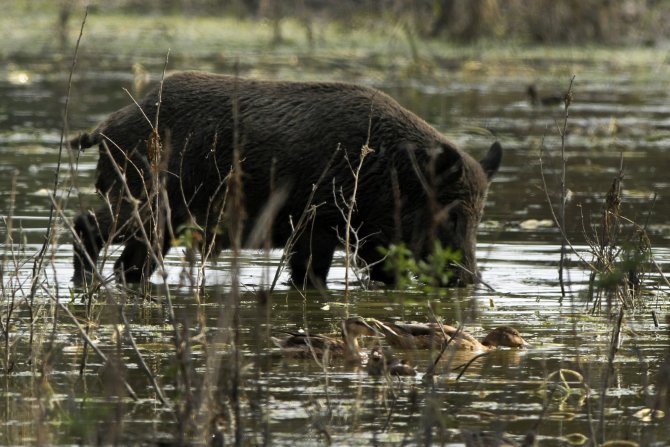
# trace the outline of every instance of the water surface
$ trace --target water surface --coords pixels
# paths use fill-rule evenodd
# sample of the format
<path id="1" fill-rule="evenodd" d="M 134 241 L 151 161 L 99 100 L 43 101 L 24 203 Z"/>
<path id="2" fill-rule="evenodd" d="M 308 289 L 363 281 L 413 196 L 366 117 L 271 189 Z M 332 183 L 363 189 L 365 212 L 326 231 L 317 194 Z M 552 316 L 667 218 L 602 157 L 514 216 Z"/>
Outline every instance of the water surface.
<path id="1" fill-rule="evenodd" d="M 667 421 L 644 419 L 639 411 L 654 406 L 656 375 L 668 352 L 667 290 L 656 271 L 650 271 L 645 284 L 648 307 L 626 313 L 613 371 L 607 366 L 615 312 L 591 312 L 594 304 L 584 300 L 589 275 L 575 253 L 569 251 L 567 296 L 562 299 L 557 277 L 561 236 L 552 220 L 540 171 L 540 147 L 550 200 L 558 204 L 560 138 L 557 130 L 566 112 L 560 107 L 532 107 L 525 96 L 526 86 L 538 78 L 524 73 L 475 75 L 444 69 L 438 77 L 401 78 L 391 70 L 384 76 L 332 70 L 332 63 L 312 64 L 307 57 L 299 72 L 302 78 L 347 80 L 369 84 L 388 92 L 478 158 L 497 137 L 505 148 L 503 167 L 491 187 L 477 251 L 487 287 L 445 290 L 427 295 L 419 291 L 368 290 L 354 283 L 345 297 L 343 253 L 338 251 L 327 291 L 302 295 L 289 287 L 284 272 L 274 293 L 259 306 L 259 291 L 269 284 L 278 264 L 281 252 L 244 251 L 241 258 L 240 285 L 241 406 L 244 431 L 253 444 L 267 434 L 275 445 L 316 445 L 330 439 L 333 445 L 389 445 L 426 442 L 428 432 L 438 441 L 460 443 L 467 429 L 507 434 L 518 442 L 531 430 L 544 445 L 563 445 L 572 433 L 592 437 L 597 429 L 608 439 L 634 439 L 642 445 L 664 445 L 670 437 Z M 2 366 L 12 370 L 4 376 L 1 437 L 4 444 L 34 443 L 45 439 L 54 444 L 169 441 L 176 439 L 183 396 L 179 394 L 173 328 L 167 303 L 168 290 L 179 329 L 192 338 L 187 352 L 195 389 L 206 375 L 225 377 L 232 360 L 228 332 L 218 328 L 231 316 L 220 311 L 231 285 L 231 253 L 205 266 L 206 287 L 198 292 L 184 279 L 183 248 L 173 249 L 166 261 L 167 279 L 155 275 L 149 301 L 137 291 L 111 287 L 109 296 L 101 292 L 92 303 L 91 336 L 108 357 L 121 359 L 125 376 L 140 399 L 134 402 L 116 388 L 115 370 L 90 350 L 83 376 L 79 372 L 84 346 L 74 322 L 54 304 L 58 299 L 85 325 L 86 308 L 79 291 L 71 290 L 72 260 L 68 222 L 74 214 L 97 203 L 92 186 L 97 153 L 92 150 L 79 154 L 62 153 L 55 232 L 34 299 L 29 296 L 34 260 L 46 233 L 61 139 L 66 72 L 30 60 L 0 72 L 0 196 L 2 255 L 2 319 L 11 323 Z M 570 199 L 565 227 L 578 252 L 590 261 L 585 236 L 596 235 L 591 226 L 600 222 L 603 199 L 624 158 L 623 214 L 645 226 L 659 267 L 670 271 L 669 173 L 670 113 L 666 83 L 594 66 L 582 68 L 576 80 L 565 148 Z M 434 384 L 426 387 L 421 379 L 431 360 L 430 353 L 404 353 L 421 371 L 417 377 L 388 382 L 340 364 L 324 369 L 312 360 L 282 360 L 266 336 L 281 329 L 333 333 L 343 315 L 354 314 L 386 320 L 429 322 L 432 311 L 446 322 L 462 325 L 479 337 L 498 325 L 514 325 L 533 346 L 530 350 L 499 350 L 474 362 L 457 382 L 455 368 L 471 358 L 471 353 L 442 359 Z M 71 133 L 90 128 L 109 113 L 131 102 L 123 87 L 138 95 L 143 91 L 127 65 L 102 64 L 100 69 L 84 58 L 73 82 L 69 120 Z M 168 406 L 161 406 L 120 325 L 118 301 L 126 301 L 125 312 L 139 350 L 166 394 Z M 221 385 L 214 394 L 216 420 L 199 423 L 218 423 L 229 440 L 234 430 L 231 409 Z M 297 67 L 244 67 L 240 74 L 288 79 Z M 540 87 L 546 90 L 566 89 L 570 77 L 542 76 Z M 568 375 L 569 388 L 557 386 L 554 373 L 562 369 L 580 371 L 583 379 Z M 148 64 L 149 84 L 160 77 L 160 63 Z M 230 65 L 202 64 L 208 68 L 230 73 Z M 200 68 L 177 60 L 170 69 Z M 604 397 L 604 427 L 599 428 L 600 402 Z M 206 351 L 197 337 L 207 337 L 211 351 Z M 655 327 L 651 311 L 657 312 L 661 324 Z M 30 357 L 31 321 L 34 335 Z M 112 247 L 112 261 L 120 247 Z"/>

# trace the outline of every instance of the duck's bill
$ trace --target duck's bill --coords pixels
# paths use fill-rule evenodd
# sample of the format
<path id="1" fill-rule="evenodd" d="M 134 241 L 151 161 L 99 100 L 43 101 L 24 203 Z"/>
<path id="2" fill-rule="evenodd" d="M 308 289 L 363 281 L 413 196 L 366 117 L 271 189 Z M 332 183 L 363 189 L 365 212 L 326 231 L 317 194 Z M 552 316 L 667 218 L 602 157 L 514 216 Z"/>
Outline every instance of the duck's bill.
<path id="1" fill-rule="evenodd" d="M 524 348 L 529 349 L 534 348 L 534 346 L 526 341 L 527 340 L 523 340 L 523 342 L 521 346 L 521 348 Z"/>

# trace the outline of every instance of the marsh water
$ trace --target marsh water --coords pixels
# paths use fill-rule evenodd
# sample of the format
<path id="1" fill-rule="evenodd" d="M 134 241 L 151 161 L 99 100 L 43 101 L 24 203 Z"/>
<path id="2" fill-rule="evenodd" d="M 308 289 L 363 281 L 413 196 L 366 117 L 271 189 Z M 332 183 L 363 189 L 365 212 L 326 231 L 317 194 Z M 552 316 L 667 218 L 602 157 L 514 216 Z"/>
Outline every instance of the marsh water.
<path id="1" fill-rule="evenodd" d="M 645 410 L 654 407 L 657 375 L 668 351 L 668 288 L 652 268 L 645 278 L 645 306 L 627 312 L 612 370 L 607 366 L 615 314 L 586 300 L 589 272 L 574 251 L 568 250 L 566 297 L 562 298 L 558 277 L 561 237 L 550 212 L 547 193 L 555 206 L 559 201 L 561 128 L 566 111 L 560 106 L 533 106 L 525 92 L 531 81 L 547 92 L 567 90 L 571 70 L 551 74 L 539 60 L 526 70 L 484 70 L 472 61 L 437 61 L 430 74 L 402 75 L 390 67 L 366 76 L 360 67 L 348 70 L 348 61 L 304 59 L 245 66 L 243 57 L 237 67 L 241 75 L 279 79 L 328 79 L 364 83 L 386 91 L 478 158 L 496 138 L 505 148 L 502 170 L 492 183 L 478 244 L 480 266 L 488 286 L 436 291 L 367 289 L 354 282 L 345 298 L 343 252 L 338 252 L 326 292 L 308 291 L 304 296 L 287 286 L 284 272 L 274 293 L 260 305 L 259 291 L 267 286 L 278 266 L 281 252 L 244 251 L 240 261 L 241 426 L 250 445 L 267 439 L 272 445 L 393 445 L 438 442 L 459 445 L 468 431 L 498 434 L 520 442 L 533 431 L 542 445 L 579 444 L 589 438 L 636 441 L 642 445 L 670 445 L 670 423 L 662 418 L 649 418 Z M 66 219 L 97 202 L 92 187 L 97 154 L 93 149 L 78 155 L 74 182 L 69 151 L 63 150 L 57 198 L 63 208 L 54 214 L 58 223 L 31 311 L 28 306 L 34 261 L 46 235 L 59 153 L 68 65 L 34 60 L 23 60 L 0 68 L 0 230 L 3 287 L 2 318 L 10 338 L 3 345 L 3 375 L 0 444 L 121 442 L 150 444 L 178 440 L 181 397 L 176 391 L 174 334 L 164 296 L 169 292 L 180 327 L 194 337 L 204 318 L 205 336 L 216 333 L 222 318 L 217 302 L 230 290 L 230 252 L 205 266 L 207 281 L 199 302 L 184 279 L 183 248 L 174 248 L 167 259 L 167 279 L 154 278 L 153 300 L 115 289 L 128 303 L 125 311 L 138 348 L 166 394 L 167 405 L 160 404 L 129 343 L 120 336 L 117 308 L 100 295 L 93 301 L 91 335 L 98 348 L 121 359 L 126 377 L 139 399 L 109 389 L 110 367 L 91 351 L 82 375 L 83 342 L 73 321 L 53 304 L 56 298 L 83 322 L 86 306 L 70 282 L 72 252 Z M 614 66 L 594 66 L 578 60 L 572 66 L 576 75 L 566 140 L 568 202 L 565 228 L 577 252 L 590 261 L 586 236 L 596 239 L 604 198 L 623 161 L 624 177 L 622 214 L 646 228 L 658 268 L 670 272 L 670 100 L 667 81 Z M 457 381 L 453 368 L 473 358 L 470 352 L 442 361 L 432 386 L 421 381 L 430 361 L 430 353 L 403 353 L 418 367 L 418 377 L 387 381 L 339 363 L 325 369 L 312 360 L 283 360 L 266 335 L 305 328 L 312 332 L 335 333 L 342 316 L 352 314 L 392 321 L 431 321 L 433 312 L 447 323 L 461 323 L 478 337 L 497 325 L 514 325 L 532 345 L 531 349 L 501 349 L 475 361 Z M 141 69 L 122 62 L 101 64 L 82 58 L 73 79 L 68 122 L 71 134 L 93 126 L 111 112 L 131 102 L 127 91 L 137 96 L 160 79 L 162 60 L 143 60 Z M 233 65 L 174 60 L 167 66 L 171 70 L 200 68 L 231 73 Z M 212 367 L 196 340 L 188 352 L 195 377 Z M 218 422 L 228 443 L 234 434 L 232 410 L 224 405 Z M 229 344 L 214 345 L 223 365 L 231 361 Z M 582 377 L 566 372 L 565 384 L 556 378 L 560 369 L 579 371 Z M 31 357 L 30 330 L 35 333 L 32 350 L 49 358 Z M 546 186 L 541 178 L 540 147 Z"/>

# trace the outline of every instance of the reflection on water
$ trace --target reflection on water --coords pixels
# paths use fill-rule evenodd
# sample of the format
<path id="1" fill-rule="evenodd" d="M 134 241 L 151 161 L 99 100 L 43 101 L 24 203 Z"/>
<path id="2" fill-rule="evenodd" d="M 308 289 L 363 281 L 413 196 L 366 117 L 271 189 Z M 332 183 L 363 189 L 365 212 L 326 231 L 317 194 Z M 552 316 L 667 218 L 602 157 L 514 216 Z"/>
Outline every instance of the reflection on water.
<path id="1" fill-rule="evenodd" d="M 544 137 L 545 169 L 554 201 L 558 172 L 556 124 L 562 109 L 530 107 L 525 97 L 526 79 L 456 79 L 452 81 L 377 84 L 477 155 L 482 154 L 492 139 L 473 128 L 489 128 L 506 147 L 502 171 L 492 186 L 478 251 L 486 287 L 447 291 L 428 298 L 417 291 L 356 290 L 345 299 L 343 254 L 338 252 L 327 292 L 300 294 L 288 287 L 285 273 L 259 318 L 258 292 L 272 280 L 281 252 L 243 252 L 241 274 L 240 341 L 242 348 L 242 410 L 248 437 L 259 441 L 266 423 L 274 445 L 315 445 L 329 439 L 335 445 L 394 444 L 424 442 L 426 420 L 435 420 L 434 439 L 459 443 L 461 430 L 484 430 L 522 440 L 527 432 L 535 429 L 542 445 L 563 445 L 568 434 L 590 435 L 597 424 L 597 398 L 587 407 L 585 392 L 600 393 L 607 373 L 612 321 L 605 313 L 589 317 L 583 297 L 588 277 L 574 253 L 569 255 L 569 297 L 560 305 L 557 270 L 559 233 L 553 225 L 537 224 L 550 218 L 539 172 L 538 152 Z M 63 78 L 33 75 L 27 83 L 0 80 L 0 202 L 4 222 L 0 226 L 3 261 L 3 322 L 13 311 L 10 344 L 11 373 L 5 376 L 2 437 L 5 444 L 37 442 L 35 414 L 45 414 L 44 401 L 51 405 L 46 413 L 60 416 L 60 429 L 51 431 L 54 443 L 92 442 L 96 427 L 101 434 L 123 414 L 123 440 L 170 440 L 177 434 L 174 337 L 161 278 L 154 276 L 153 302 L 113 288 L 112 297 L 128 299 L 126 312 L 136 346 L 164 389 L 172 409 L 158 406 L 153 389 L 119 325 L 118 310 L 100 295 L 91 308 L 97 323 L 90 329 L 96 345 L 108 354 L 122 357 L 127 378 L 141 400 L 113 399 L 105 375 L 110 373 L 99 357 L 90 352 L 84 376 L 78 374 L 84 348 L 77 329 L 61 311 L 57 315 L 46 291 L 37 293 L 35 314 L 27 311 L 34 254 L 39 250 L 46 226 L 60 139 Z M 659 268 L 670 271 L 668 179 L 670 158 L 665 156 L 670 118 L 665 85 L 638 84 L 623 75 L 578 80 L 568 139 L 568 185 L 573 194 L 567 217 L 568 231 L 582 254 L 584 228 L 598 222 L 602 201 L 623 156 L 625 171 L 624 213 L 631 218 L 647 223 Z M 422 373 L 415 378 L 386 380 L 337 364 L 325 370 L 314 361 L 281 359 L 265 335 L 282 330 L 333 333 L 346 313 L 387 320 L 429 322 L 431 310 L 447 323 L 461 323 L 478 338 L 497 325 L 514 325 L 534 347 L 524 350 L 498 350 L 475 360 L 458 380 L 456 368 L 472 358 L 472 352 L 445 356 L 438 365 L 436 379 L 430 387 L 421 382 L 434 353 L 403 353 Z M 649 310 L 627 315 L 606 398 L 605 432 L 608 439 L 629 438 L 646 445 L 670 438 L 669 426 L 635 416 L 639 410 L 652 406 L 656 373 L 668 347 L 668 325 L 654 326 Z M 230 260 L 227 254 L 205 267 L 205 287 L 200 291 L 184 280 L 183 249 L 175 248 L 167 258 L 167 279 L 176 318 L 192 337 L 190 359 L 198 375 L 209 371 L 208 355 L 198 337 L 206 337 L 227 363 L 230 349 L 218 327 L 222 317 L 218 304 L 230 286 Z M 121 87 L 133 82 L 128 73 L 111 71 L 83 73 L 75 82 L 70 124 L 77 130 L 92 126 L 108 113 L 129 102 Z M 49 248 L 45 288 L 84 322 L 85 306 L 69 288 L 72 271 L 68 227 L 59 220 L 59 242 Z M 62 172 L 63 214 L 68 217 L 96 202 L 91 190 L 96 151 L 81 153 L 75 177 L 66 163 Z M 51 353 L 47 399 L 37 367 L 28 356 L 29 321 L 35 323 L 38 351 Z M 563 383 L 548 383 L 544 380 L 560 369 L 581 371 L 583 381 L 571 376 Z M 655 272 L 650 272 L 648 288 L 662 303 L 668 295 Z M 262 418 L 247 403 L 260 393 Z M 234 428 L 225 417 L 221 423 L 228 436 Z M 102 272 L 111 277 L 111 262 Z"/>
<path id="2" fill-rule="evenodd" d="M 502 349 L 475 360 L 457 381 L 457 375 L 476 352 L 447 352 L 438 365 L 434 385 L 427 388 L 421 380 L 436 353 L 423 352 L 395 352 L 409 360 L 421 372 L 417 377 L 390 380 L 368 377 L 365 371 L 336 363 L 325 372 L 315 361 L 283 359 L 265 338 L 257 330 L 256 292 L 275 271 L 280 253 L 272 252 L 267 258 L 254 252 L 245 252 L 242 273 L 241 343 L 243 351 L 243 388 L 251 397 L 261 385 L 267 405 L 264 409 L 273 439 L 277 444 L 311 445 L 325 440 L 314 425 L 324 424 L 335 445 L 366 445 L 372 442 L 420 441 L 427 410 L 432 405 L 445 426 L 444 439 L 461 439 L 457 429 L 505 431 L 520 440 L 543 417 L 538 434 L 551 445 L 558 445 L 568 432 L 589 433 L 589 421 L 583 394 L 587 388 L 599 393 L 606 368 L 612 326 L 606 316 L 585 318 L 579 292 L 585 288 L 586 276 L 579 267 L 569 271 L 575 299 L 562 306 L 557 303 L 556 261 L 559 248 L 551 245 L 481 244 L 480 251 L 485 278 L 493 291 L 484 288 L 448 291 L 446 297 L 431 299 L 434 311 L 446 322 L 462 324 L 480 340 L 489 329 L 501 325 L 514 325 L 533 346 L 527 350 Z M 283 283 L 270 299 L 271 332 L 307 328 L 314 333 L 334 333 L 345 312 L 391 321 L 430 321 L 426 298 L 419 294 L 378 290 L 356 292 L 346 301 L 343 296 L 344 270 L 341 252 L 337 257 L 329 292 L 322 294 L 312 291 L 304 298 Z M 605 418 L 609 436 L 654 440 L 668 435 L 666 425 L 642 422 L 631 417 L 635 411 L 651 405 L 652 397 L 644 395 L 648 385 L 654 383 L 656 367 L 668 347 L 667 326 L 655 328 L 648 312 L 628 318 L 616 360 L 616 381 L 608 392 L 608 405 L 621 409 Z M 100 360 L 91 354 L 84 378 L 77 373 L 83 351 L 80 338 L 68 319 L 61 317 L 59 336 L 53 346 L 55 368 L 50 385 L 55 390 L 52 400 L 62 406 L 79 395 L 79 383 L 85 382 L 87 412 L 98 407 L 102 415 L 109 411 L 100 379 L 106 368 Z M 163 305 L 133 299 L 127 310 L 136 344 L 162 383 L 169 398 L 176 398 L 170 385 L 174 351 L 172 328 Z M 132 418 L 124 428 L 125 439 L 146 439 L 147 427 L 163 427 L 158 431 L 169 437 L 174 422 L 167 412 L 156 408 L 153 391 L 138 366 L 135 353 L 125 343 L 121 346 L 129 379 L 143 400 L 123 403 Z M 205 316 L 208 334 L 216 337 L 219 318 L 218 297 L 227 288 L 229 261 L 225 256 L 206 267 Z M 177 320 L 196 328 L 199 309 L 188 287 L 178 288 L 181 265 L 177 249 L 167 261 Z M 5 394 L 4 419 L 30 425 L 21 404 L 33 376 L 19 373 L 8 376 L 10 393 Z M 96 344 L 107 353 L 116 350 L 118 321 L 113 310 L 100 299 L 93 306 L 100 323 L 95 329 Z M 82 316 L 83 304 L 71 300 L 67 290 L 71 269 L 69 248 L 57 250 L 48 283 L 60 285 L 60 297 Z M 562 384 L 545 384 L 545 377 L 559 369 L 578 370 L 584 374 L 583 382 L 570 379 L 567 395 Z M 193 344 L 191 357 L 195 370 L 204 373 L 206 357 L 201 345 Z M 657 255 L 667 269 L 670 252 L 660 249 Z M 25 266 L 21 283 L 27 288 L 30 265 Z M 230 347 L 224 343 L 217 346 L 224 355 Z M 16 365 L 18 371 L 30 369 L 24 362 Z M 158 284 L 154 296 L 164 296 Z M 19 434 L 10 430 L 8 440 Z M 38 249 L 29 245 L 26 252 Z"/>

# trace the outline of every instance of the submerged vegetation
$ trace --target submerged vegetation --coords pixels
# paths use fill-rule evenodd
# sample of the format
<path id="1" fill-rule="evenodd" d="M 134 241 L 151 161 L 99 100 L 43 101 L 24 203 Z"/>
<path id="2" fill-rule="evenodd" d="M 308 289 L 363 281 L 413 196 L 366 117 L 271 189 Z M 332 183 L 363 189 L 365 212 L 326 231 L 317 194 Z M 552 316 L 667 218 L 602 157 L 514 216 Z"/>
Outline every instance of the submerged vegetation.
<path id="1" fill-rule="evenodd" d="M 510 445 L 597 445 L 622 439 L 641 445 L 664 445 L 670 435 L 670 320 L 668 314 L 667 250 L 657 257 L 669 234 L 655 208 L 656 196 L 627 201 L 627 163 L 637 156 L 620 148 L 616 138 L 670 143 L 662 124 L 646 126 L 647 136 L 625 120 L 590 125 L 597 108 L 580 108 L 579 72 L 559 113 L 526 102 L 524 84 L 494 107 L 478 96 L 501 95 L 508 77 L 563 85 L 577 70 L 608 80 L 612 71 L 623 70 L 641 92 L 636 104 L 646 104 L 644 85 L 668 71 L 653 48 L 556 47 L 550 50 L 519 39 L 488 45 L 504 31 L 494 28 L 477 43 L 466 43 L 467 23 L 443 30 L 413 28 L 426 13 L 436 20 L 449 1 L 421 2 L 414 16 L 388 12 L 382 19 L 361 15 L 350 30 L 339 20 L 325 20 L 315 27 L 296 14 L 282 13 L 279 40 L 276 28 L 279 17 L 180 17 L 184 2 L 170 1 L 172 14 L 158 14 L 159 2 L 116 2 L 122 9 L 101 5 L 90 11 L 73 65 L 72 54 L 78 31 L 78 2 L 1 2 L 9 13 L 0 17 L 0 60 L 8 62 L 0 72 L 10 93 L 37 83 L 50 91 L 25 90 L 52 107 L 44 125 L 37 107 L 24 122 L 12 121 L 0 128 L 0 156 L 16 149 L 24 160 L 34 151 L 40 161 L 3 179 L 0 263 L 0 366 L 3 372 L 4 421 L 0 431 L 3 444 L 83 444 L 164 443 L 176 445 L 432 444 L 461 441 L 469 445 L 504 442 Z M 473 149 L 492 134 L 514 142 L 507 163 L 531 163 L 534 180 L 511 173 L 492 188 L 491 216 L 483 225 L 488 249 L 483 288 L 447 289 L 444 265 L 458 263 L 460 254 L 437 244 L 429 259 L 417 262 L 404 245 L 393 245 L 385 254 L 387 267 L 397 278 L 396 288 L 381 290 L 366 288 L 365 265 L 356 263 L 357 235 L 351 224 L 357 191 L 336 191 L 346 229 L 342 237 L 344 255 L 329 289 L 298 290 L 281 283 L 291 244 L 281 253 L 266 248 L 256 253 L 240 249 L 245 204 L 239 186 L 245 170 L 238 154 L 229 173 L 218 236 L 231 239 L 231 248 L 217 262 L 203 247 L 203 230 L 193 223 L 175 231 L 182 254 L 164 258 L 155 243 L 164 234 L 145 234 L 159 273 L 140 287 L 114 282 L 109 267 L 119 255 L 115 247 L 106 248 L 94 286 L 84 289 L 71 286 L 71 214 L 91 199 L 86 189 L 95 155 L 55 154 L 67 135 L 131 100 L 117 89 L 122 78 L 136 99 L 147 83 L 161 80 L 169 48 L 168 68 L 215 69 L 254 77 L 351 79 L 383 85 L 423 83 L 445 96 L 462 87 L 445 84 L 448 77 L 456 83 L 481 82 L 471 103 L 452 95 L 459 108 L 430 113 L 460 142 Z M 280 360 L 270 340 L 285 333 L 339 333 L 342 321 L 356 314 L 374 320 L 456 324 L 455 338 L 466 331 L 478 336 L 502 324 L 518 326 L 531 348 L 467 353 L 447 349 L 387 351 L 388 342 L 375 333 L 361 342 L 364 353 L 382 365 L 372 371 L 307 356 L 305 360 Z M 522 255 L 496 262 L 496 245 L 519 239 L 511 253 L 537 254 L 523 249 L 530 237 L 551 243 L 548 255 L 531 265 Z M 481 8 L 482 24 L 514 8 L 500 1 L 472 1 Z M 23 189 L 21 175 L 46 168 L 49 175 L 38 187 L 49 191 L 42 195 Z M 556 223 L 546 231 L 522 232 L 518 219 L 553 216 Z M 519 209 L 522 197 L 511 197 L 511 191 L 547 197 L 535 215 Z M 47 215 L 53 205 L 54 219 L 32 226 L 21 194 L 42 200 L 32 207 L 35 215 Z M 154 218 L 166 203 L 160 192 L 161 176 L 154 176 L 149 212 Z M 481 107 L 482 118 L 467 123 L 441 115 Z M 576 175 L 590 175 L 602 168 L 611 184 L 576 183 Z M 307 230 L 316 205 L 310 199 L 303 216 L 295 216 L 295 230 Z M 533 106 L 519 130 L 497 118 L 514 119 Z M 56 93 L 73 67 L 72 94 Z M 350 171 L 355 178 L 366 173 L 362 155 Z M 238 0 L 225 5 L 239 11 L 256 2 Z M 155 140 L 153 167 L 160 166 L 160 140 Z M 113 79 L 113 94 L 99 87 L 107 75 Z M 511 190 L 504 186 L 527 181 L 532 188 Z M 7 109 L 0 109 L 3 122 L 16 119 Z M 152 14 L 130 14 L 143 3 Z M 602 11 L 601 22 L 615 13 L 612 7 Z M 215 0 L 189 3 L 215 8 Z M 534 153 L 526 158 L 514 158 L 514 151 Z M 64 166 L 54 178 L 52 169 L 56 161 Z M 397 378 L 394 371 L 408 370 L 407 377 Z M 653 184 L 667 191 L 667 179 Z M 592 154 L 585 163 L 578 150 Z M 639 8 L 653 2 L 632 1 Z M 498 275 L 496 267 L 513 271 Z M 55 76 L 57 87 L 46 84 Z"/>

